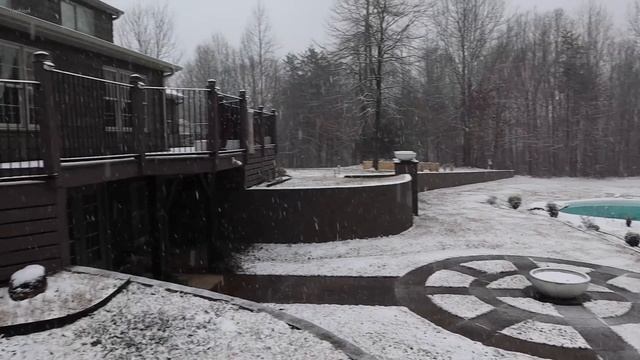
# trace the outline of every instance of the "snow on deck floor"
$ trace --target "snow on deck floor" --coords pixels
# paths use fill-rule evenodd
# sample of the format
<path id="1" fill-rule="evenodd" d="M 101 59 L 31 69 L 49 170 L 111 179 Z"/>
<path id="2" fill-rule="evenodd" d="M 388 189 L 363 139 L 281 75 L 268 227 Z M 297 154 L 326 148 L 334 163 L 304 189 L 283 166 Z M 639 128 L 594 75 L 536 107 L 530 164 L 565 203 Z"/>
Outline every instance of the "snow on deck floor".
<path id="1" fill-rule="evenodd" d="M 526 177 L 516 177 L 511 179 L 447 189 L 442 189 L 419 194 L 420 216 L 415 219 L 414 227 L 403 234 L 384 238 L 355 240 L 320 244 L 257 244 L 242 257 L 242 264 L 246 273 L 269 274 L 359 276 L 400 276 L 417 267 L 450 257 L 472 255 L 505 254 L 561 258 L 635 270 L 640 267 L 640 256 L 622 244 L 608 242 L 595 235 L 576 230 L 557 220 L 545 216 L 533 215 L 526 210 L 529 203 L 615 196 L 640 196 L 640 178 L 594 180 L 565 178 L 549 179 L 537 179 Z M 492 194 L 504 201 L 512 194 L 522 194 L 524 205 L 517 211 L 503 207 L 493 207 L 484 201 Z"/>
<path id="2" fill-rule="evenodd" d="M 169 292 L 158 287 L 147 287 L 134 283 L 105 307 L 92 315 L 63 328 L 25 336 L 19 336 L 0 340 L 0 359 L 9 359 L 168 359 L 348 359 L 348 357 L 328 343 L 307 332 L 292 329 L 286 324 L 265 313 L 254 313 L 223 302 L 213 302 L 192 296 Z"/>

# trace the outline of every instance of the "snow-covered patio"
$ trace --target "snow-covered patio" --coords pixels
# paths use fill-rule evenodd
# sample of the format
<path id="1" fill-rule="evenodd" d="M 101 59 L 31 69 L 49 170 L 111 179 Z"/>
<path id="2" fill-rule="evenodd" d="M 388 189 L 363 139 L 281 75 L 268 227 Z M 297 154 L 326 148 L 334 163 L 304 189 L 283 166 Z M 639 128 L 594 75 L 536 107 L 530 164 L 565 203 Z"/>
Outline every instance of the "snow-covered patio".
<path id="1" fill-rule="evenodd" d="M 594 268 L 601 266 L 616 268 L 615 273 L 636 272 L 640 269 L 640 254 L 619 239 L 577 227 L 569 223 L 569 218 L 552 219 L 545 213 L 527 211 L 531 204 L 593 198 L 640 198 L 640 178 L 594 180 L 561 178 L 557 179 L 535 179 L 524 176 L 512 179 L 429 192 L 420 194 L 420 216 L 416 218 L 414 228 L 400 235 L 385 238 L 356 240 L 321 244 L 276 245 L 258 244 L 242 257 L 246 274 L 293 275 L 339 277 L 402 277 L 413 270 L 438 261 L 465 256 L 490 255 L 511 255 L 525 257 L 541 257 L 583 262 Z M 386 358 L 404 359 L 445 358 L 461 359 L 532 358 L 528 355 L 493 348 L 446 330 L 403 306 L 370 306 L 321 304 L 305 303 L 271 304 L 273 306 L 313 322 L 341 336 L 373 354 Z M 551 327 L 532 321 L 502 331 L 513 336 L 530 336 L 542 347 L 589 348 L 571 327 Z M 500 301 L 506 306 L 522 309 L 537 316 L 556 316 L 554 307 L 540 301 L 502 297 Z M 608 349 L 625 359 L 640 347 L 635 339 L 640 338 L 640 326 L 636 324 L 621 324 L 617 334 L 626 340 L 626 349 Z M 584 305 L 589 314 L 596 314 L 607 306 L 624 312 L 631 303 L 614 303 L 605 301 Z M 523 206 L 518 210 L 509 209 L 505 200 L 514 193 L 523 196 Z M 488 205 L 486 199 L 493 195 L 502 200 L 497 206 Z M 637 290 L 627 284 L 629 297 L 637 300 Z M 444 276 L 444 285 L 455 282 L 455 278 Z M 556 342 L 544 335 L 553 332 Z M 631 230 L 636 231 L 640 228 L 635 222 Z M 457 310 L 472 308 L 463 304 Z M 588 352 L 579 355 L 588 359 Z M 608 220 L 605 228 L 612 228 Z M 628 279 L 624 276 L 614 282 Z M 518 288 L 518 281 L 511 281 Z M 452 303 L 448 297 L 444 303 Z"/>
<path id="2" fill-rule="evenodd" d="M 262 298 L 265 306 L 205 291 L 136 277 L 105 306 L 63 327 L 21 336 L 0 338 L 0 358 L 51 358 L 70 359 L 152 357 L 156 358 L 321 359 L 369 358 L 367 354 L 386 359 L 556 359 L 637 358 L 640 351 L 640 254 L 619 238 L 580 228 L 580 221 L 566 214 L 555 220 L 544 212 L 527 210 L 535 205 L 587 198 L 640 198 L 640 178 L 595 180 L 575 179 L 536 179 L 520 176 L 512 179 L 420 193 L 420 214 L 413 228 L 398 236 L 315 244 L 257 244 L 241 257 L 245 277 L 257 279 Z M 74 273 L 62 272 L 50 278 L 49 291 L 21 305 L 0 296 L 0 326 L 63 316 L 95 304 L 130 278 L 126 275 L 79 268 Z M 529 268 L 551 266 L 575 269 L 591 274 L 593 281 L 588 293 L 573 303 L 555 303 L 536 296 L 525 276 Z M 624 220 L 593 220 L 609 231 L 625 232 Z M 523 205 L 518 211 L 508 207 L 505 199 L 514 194 L 522 195 Z M 500 200 L 493 206 L 486 200 L 493 195 Z M 639 225 L 633 222 L 631 230 L 638 231 Z"/>
<path id="3" fill-rule="evenodd" d="M 0 359 L 265 359 L 290 359 L 297 358 L 348 359 L 362 353 L 360 349 L 314 325 L 284 313 L 253 303 L 198 289 L 89 268 L 73 268 L 50 277 L 48 291 L 34 298 L 18 303 L 5 298 L 6 289 L 0 289 L 0 335 L 0 353 Z M 59 322 L 59 317 L 75 314 L 107 296 L 112 298 L 106 304 L 70 323 Z M 7 325 L 26 328 L 17 330 L 18 335 L 6 333 Z M 34 331 L 33 321 L 48 322 Z M 121 289 L 109 296 L 119 285 Z"/>

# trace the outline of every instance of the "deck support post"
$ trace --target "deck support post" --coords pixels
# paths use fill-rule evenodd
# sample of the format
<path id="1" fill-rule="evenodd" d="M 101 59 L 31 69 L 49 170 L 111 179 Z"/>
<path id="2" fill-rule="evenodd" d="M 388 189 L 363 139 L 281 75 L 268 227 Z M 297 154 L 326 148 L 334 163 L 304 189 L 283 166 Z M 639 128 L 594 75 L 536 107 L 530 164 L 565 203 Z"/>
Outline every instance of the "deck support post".
<path id="1" fill-rule="evenodd" d="M 249 133 L 247 95 L 246 90 L 241 90 L 239 93 L 240 102 L 239 100 L 240 122 L 240 140 L 241 146 L 244 150 L 243 163 L 243 169 L 246 169 L 246 165 L 248 164 L 250 144 L 249 143 Z M 246 188 L 246 176 L 244 176 L 245 186 Z"/>
<path id="2" fill-rule="evenodd" d="M 208 200 L 208 215 L 209 215 L 207 231 L 207 267 L 210 272 L 216 271 L 213 267 L 213 261 L 216 257 L 216 248 L 215 244 L 218 236 L 219 205 L 216 190 L 216 178 L 215 174 L 208 174 L 204 175 L 204 184 L 207 188 Z"/>
<path id="3" fill-rule="evenodd" d="M 157 279 L 164 279 L 166 275 L 166 248 L 168 237 L 168 218 L 167 213 L 168 209 L 167 192 L 166 182 L 160 177 L 155 176 L 148 178 L 148 207 L 151 233 L 152 261 L 152 269 L 153 277 Z"/>
<path id="4" fill-rule="evenodd" d="M 43 51 L 39 51 L 34 54 L 34 75 L 36 79 L 40 84 L 36 89 L 34 98 L 36 103 L 38 124 L 40 128 L 40 143 L 44 170 L 47 175 L 52 176 L 56 176 L 60 173 L 61 167 L 61 143 L 62 139 L 59 120 L 58 108 L 54 96 L 54 83 L 53 74 L 50 70 L 55 67 L 48 53 Z"/>
<path id="5" fill-rule="evenodd" d="M 410 175 L 412 179 L 411 183 L 412 189 L 412 207 L 414 215 L 418 216 L 418 167 L 419 161 L 415 160 L 405 161 L 395 160 L 395 171 L 396 175 L 406 174 Z"/>
<path id="6" fill-rule="evenodd" d="M 134 125 L 134 142 L 137 153 L 141 175 L 144 175 L 144 169 L 146 153 L 146 136 L 145 111 L 144 104 L 145 98 L 143 78 L 137 74 L 131 74 L 129 82 L 132 86 L 130 90 L 131 110 L 131 114 Z"/>
<path id="7" fill-rule="evenodd" d="M 68 201 L 67 196 L 67 189 L 63 187 L 56 187 L 56 200 L 57 224 L 60 242 L 60 250 L 62 266 L 66 267 L 71 265 L 71 255 L 69 227 L 69 223 L 67 211 L 67 205 Z"/>

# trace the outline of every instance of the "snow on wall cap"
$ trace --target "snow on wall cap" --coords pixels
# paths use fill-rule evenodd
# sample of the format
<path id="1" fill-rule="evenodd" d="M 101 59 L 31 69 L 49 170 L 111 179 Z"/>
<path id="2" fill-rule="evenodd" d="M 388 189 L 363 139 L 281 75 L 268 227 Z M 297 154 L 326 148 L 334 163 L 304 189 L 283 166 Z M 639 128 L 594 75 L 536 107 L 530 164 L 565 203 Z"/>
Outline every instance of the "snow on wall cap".
<path id="1" fill-rule="evenodd" d="M 11 282 L 13 286 L 20 286 L 20 285 L 33 282 L 45 276 L 45 268 L 40 265 L 30 265 L 12 274 L 11 278 Z"/>

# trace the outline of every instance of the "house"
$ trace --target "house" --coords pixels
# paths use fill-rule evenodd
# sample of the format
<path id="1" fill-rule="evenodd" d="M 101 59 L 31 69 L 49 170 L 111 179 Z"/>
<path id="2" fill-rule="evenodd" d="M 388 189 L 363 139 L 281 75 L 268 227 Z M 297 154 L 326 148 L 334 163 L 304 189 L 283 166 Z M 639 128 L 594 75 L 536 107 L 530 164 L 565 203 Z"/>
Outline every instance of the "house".
<path id="1" fill-rule="evenodd" d="M 0 284 L 13 272 L 28 263 L 40 263 L 53 270 L 70 264 L 89 266 L 160 277 L 176 272 L 206 271 L 217 256 L 214 245 L 218 234 L 217 214 L 223 206 L 225 189 L 249 187 L 274 177 L 276 152 L 275 111 L 248 110 L 245 92 L 235 96 L 220 93 L 214 81 L 194 89 L 165 88 L 165 79 L 181 69 L 177 66 L 113 44 L 113 24 L 124 12 L 97 0 L 0 0 Z"/>

